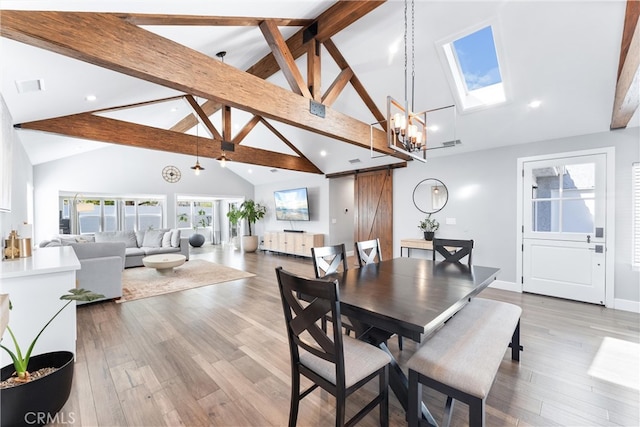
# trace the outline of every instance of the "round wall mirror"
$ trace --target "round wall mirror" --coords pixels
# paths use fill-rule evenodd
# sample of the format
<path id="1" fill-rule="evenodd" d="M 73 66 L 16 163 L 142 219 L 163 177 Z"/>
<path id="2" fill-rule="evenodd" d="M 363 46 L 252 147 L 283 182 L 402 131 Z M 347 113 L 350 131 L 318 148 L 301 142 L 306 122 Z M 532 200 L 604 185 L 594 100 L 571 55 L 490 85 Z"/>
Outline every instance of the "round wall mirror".
<path id="1" fill-rule="evenodd" d="M 446 204 L 448 200 L 448 191 L 446 186 L 440 180 L 433 178 L 427 178 L 418 183 L 414 189 L 413 194 L 413 202 L 417 209 L 424 213 L 429 214 L 435 213 L 441 210 Z"/>

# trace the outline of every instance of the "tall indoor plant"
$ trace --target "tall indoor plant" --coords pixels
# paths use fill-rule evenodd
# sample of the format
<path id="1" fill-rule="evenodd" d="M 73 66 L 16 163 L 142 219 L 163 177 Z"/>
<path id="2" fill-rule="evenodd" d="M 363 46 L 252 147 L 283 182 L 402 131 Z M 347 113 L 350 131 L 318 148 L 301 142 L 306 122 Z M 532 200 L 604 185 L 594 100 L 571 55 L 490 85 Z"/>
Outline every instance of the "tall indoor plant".
<path id="1" fill-rule="evenodd" d="M 266 212 L 266 207 L 257 203 L 251 199 L 247 199 L 240 206 L 240 218 L 246 220 L 248 224 L 248 235 L 243 236 L 242 243 L 243 251 L 248 252 L 255 252 L 258 246 L 258 236 L 254 236 L 252 233 L 252 224 L 254 224 L 265 216 Z"/>

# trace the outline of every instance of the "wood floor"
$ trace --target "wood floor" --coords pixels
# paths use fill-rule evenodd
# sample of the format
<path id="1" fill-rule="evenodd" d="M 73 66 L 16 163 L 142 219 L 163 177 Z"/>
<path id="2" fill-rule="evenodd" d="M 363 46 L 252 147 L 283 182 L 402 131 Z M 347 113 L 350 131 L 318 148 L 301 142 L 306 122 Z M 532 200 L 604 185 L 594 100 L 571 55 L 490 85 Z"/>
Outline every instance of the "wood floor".
<path id="1" fill-rule="evenodd" d="M 255 273 L 255 277 L 119 304 L 107 301 L 78 307 L 77 361 L 71 398 L 58 417 L 59 425 L 106 426 L 283 426 L 288 422 L 290 367 L 282 310 L 273 268 L 280 265 L 291 271 L 313 276 L 312 263 L 308 260 L 265 253 L 245 254 L 226 248 L 209 246 L 192 251 L 192 257 L 210 260 Z M 524 350 L 520 364 L 512 363 L 507 351 L 487 401 L 487 425 L 492 426 L 640 426 L 639 403 L 639 315 L 595 306 L 533 295 L 487 289 L 481 296 L 515 303 L 523 308 L 521 330 Z M 317 389 L 301 403 L 298 426 L 327 426 L 333 424 L 333 397 Z M 353 415 L 377 389 L 375 382 L 349 399 L 347 415 Z M 397 350 L 397 340 L 391 339 L 389 345 L 402 366 L 415 351 L 416 344 L 406 339 L 403 352 Z M 425 400 L 437 419 L 441 419 L 445 397 L 426 391 Z M 390 426 L 405 426 L 404 412 L 393 395 L 390 401 Z M 466 426 L 466 406 L 458 402 L 451 425 Z M 378 426 L 378 412 L 374 411 L 359 424 L 365 426 Z M 595 375 L 596 366 L 621 371 L 617 380 L 614 372 Z M 625 351 L 602 346 L 603 342 L 626 345 Z M 631 363 L 623 355 L 631 352 Z M 616 384 L 624 381 L 633 387 Z"/>

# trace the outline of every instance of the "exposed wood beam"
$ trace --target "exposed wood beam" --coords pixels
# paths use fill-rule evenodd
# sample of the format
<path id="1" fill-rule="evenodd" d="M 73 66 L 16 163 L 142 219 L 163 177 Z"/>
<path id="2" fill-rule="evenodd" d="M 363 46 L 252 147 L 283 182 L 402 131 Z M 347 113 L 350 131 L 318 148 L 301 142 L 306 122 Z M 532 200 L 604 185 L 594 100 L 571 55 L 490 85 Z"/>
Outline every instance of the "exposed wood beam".
<path id="1" fill-rule="evenodd" d="M 318 32 L 315 39 L 323 43 L 327 39 L 333 36 L 351 24 L 386 2 L 386 0 L 367 0 L 363 1 L 349 0 L 342 0 L 329 7 L 326 11 L 319 15 L 315 21 L 318 25 Z M 247 70 L 248 73 L 264 79 L 269 77 L 279 71 L 279 67 L 273 54 L 268 54 Z M 304 29 L 301 29 L 286 41 L 294 59 L 297 59 L 306 53 L 306 47 L 303 41 L 303 35 Z"/>
<path id="2" fill-rule="evenodd" d="M 156 35 L 109 14 L 100 13 L 15 11 L 3 10 L 0 31 L 2 36 L 174 89 L 217 101 L 230 106 L 364 148 L 369 148 L 369 125 L 327 107 L 324 118 L 309 114 L 307 99 L 172 41 Z M 407 155 L 399 154 L 388 148 L 385 131 L 374 129 L 371 143 L 374 150 L 407 160 Z"/>
<path id="3" fill-rule="evenodd" d="M 365 104 L 371 112 L 376 120 L 380 122 L 382 128 L 386 128 L 385 121 L 386 123 L 386 117 L 379 109 L 358 78 L 354 73 L 351 77 L 350 81 L 352 85 Z M 323 44 L 324 46 L 337 64 L 341 69 L 350 68 L 348 63 L 331 39 L 326 39 Z"/>
<path id="4" fill-rule="evenodd" d="M 261 118 L 261 121 L 265 127 L 266 127 L 276 136 L 291 149 L 297 154 L 301 157 L 306 159 L 306 156 L 296 147 L 283 135 L 268 122 L 263 118 Z"/>
<path id="5" fill-rule="evenodd" d="M 128 13 L 115 13 L 113 14 L 135 25 L 160 25 L 185 26 L 257 26 L 264 21 L 271 21 L 277 26 L 297 26 L 304 27 L 309 25 L 314 21 L 310 19 L 294 19 L 286 18 L 232 17 L 218 16 L 184 15 L 150 14 Z"/>
<path id="6" fill-rule="evenodd" d="M 199 117 L 204 126 L 208 129 L 214 139 L 223 140 L 223 138 L 209 119 L 209 118 L 198 103 L 193 96 L 187 95 L 185 98 Z"/>
<path id="7" fill-rule="evenodd" d="M 256 125 L 260 122 L 261 118 L 258 116 L 253 116 L 250 120 L 238 133 L 233 139 L 232 142 L 235 144 L 240 144 Z"/>
<path id="8" fill-rule="evenodd" d="M 322 99 L 322 103 L 327 106 L 331 106 L 335 101 L 339 95 L 343 90 L 353 75 L 351 68 L 347 67 L 341 71 L 329 88 L 325 94 Z"/>
<path id="9" fill-rule="evenodd" d="M 321 98 L 322 94 L 321 89 L 321 45 L 316 39 L 308 43 L 307 56 L 307 83 L 313 99 L 318 102 L 321 102 Z"/>
<path id="10" fill-rule="evenodd" d="M 621 45 L 620 61 L 618 71 L 618 77 L 612 115 L 612 119 L 610 129 L 616 129 L 625 128 L 637 110 L 640 104 L 640 23 L 639 19 L 640 11 L 640 3 L 636 0 L 628 0 L 626 10 L 624 26 Z"/>
<path id="11" fill-rule="evenodd" d="M 200 137 L 103 117 L 88 113 L 73 115 L 25 123 L 17 126 L 22 129 L 36 130 L 79 138 L 105 142 L 141 148 L 191 155 L 196 155 L 196 146 L 200 157 L 211 158 L 218 158 L 222 152 L 219 142 L 212 139 Z M 239 145 L 235 149 L 232 155 L 226 154 L 235 161 L 245 163 L 312 173 L 323 173 L 319 169 L 305 158 Z"/>
<path id="12" fill-rule="evenodd" d="M 174 125 L 170 130 L 183 133 L 187 131 L 197 124 L 198 122 L 197 118 L 193 114 L 189 114 Z M 211 116 L 213 114 L 221 108 L 222 104 L 218 102 L 207 100 L 201 106 L 202 109 L 207 117 Z"/>
<path id="13" fill-rule="evenodd" d="M 259 26 L 281 70 L 294 93 L 305 97 L 311 99 L 312 97 L 299 69 L 282 35 L 276 25 L 270 21 L 262 21 Z"/>
<path id="14" fill-rule="evenodd" d="M 222 109 L 222 137 L 223 141 L 228 142 L 232 141 L 232 129 L 231 112 L 231 108 L 225 104 Z"/>

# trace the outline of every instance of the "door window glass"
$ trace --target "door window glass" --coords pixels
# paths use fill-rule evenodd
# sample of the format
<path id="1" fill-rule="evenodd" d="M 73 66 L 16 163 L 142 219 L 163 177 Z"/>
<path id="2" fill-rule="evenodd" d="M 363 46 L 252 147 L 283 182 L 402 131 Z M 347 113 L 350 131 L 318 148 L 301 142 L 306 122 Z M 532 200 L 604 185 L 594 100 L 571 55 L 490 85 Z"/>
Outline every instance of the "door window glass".
<path id="1" fill-rule="evenodd" d="M 532 221 L 532 230 L 538 232 L 592 233 L 594 229 L 595 211 L 595 163 L 587 163 L 532 169 L 532 206 L 533 210 Z"/>

